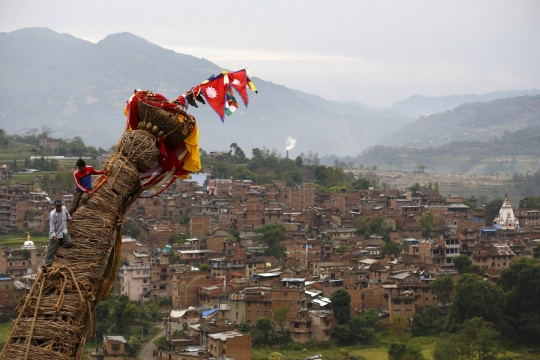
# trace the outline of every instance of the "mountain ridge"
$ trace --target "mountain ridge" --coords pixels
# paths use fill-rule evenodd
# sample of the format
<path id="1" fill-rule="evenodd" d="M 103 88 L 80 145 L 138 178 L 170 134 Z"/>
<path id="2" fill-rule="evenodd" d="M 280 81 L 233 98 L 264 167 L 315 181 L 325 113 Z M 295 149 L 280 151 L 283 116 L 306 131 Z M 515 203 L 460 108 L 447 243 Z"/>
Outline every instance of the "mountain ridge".
<path id="1" fill-rule="evenodd" d="M 221 72 L 222 68 L 208 60 L 174 52 L 128 32 L 110 34 L 96 44 L 45 28 L 28 28 L 0 34 L 0 49 L 5 56 L 0 58 L 0 127 L 11 133 L 23 133 L 29 129 L 46 126 L 54 130 L 53 137 L 72 138 L 80 135 L 89 145 L 105 147 L 113 145 L 124 130 L 125 120 L 122 109 L 135 88 L 148 89 L 172 99 L 214 74 Z M 251 148 L 259 147 L 275 148 L 284 153 L 286 139 L 290 136 L 297 139 L 296 147 L 289 152 L 291 157 L 310 150 L 322 154 L 348 155 L 357 153 L 384 140 L 391 133 L 406 126 L 413 118 L 389 109 L 372 108 L 359 102 L 338 102 L 326 100 L 319 96 L 294 90 L 254 77 L 259 95 L 250 94 L 250 107 L 248 111 L 242 106 L 222 124 L 209 106 L 190 107 L 188 111 L 197 118 L 201 137 L 201 146 L 207 150 L 226 150 L 234 141 L 249 153 Z"/>
<path id="2" fill-rule="evenodd" d="M 534 96 L 521 96 L 494 100 L 487 102 L 476 102 L 463 104 L 451 110 L 419 118 L 418 120 L 408 123 L 404 128 L 394 133 L 380 143 L 383 145 L 417 147 L 419 148 L 444 144 L 453 141 L 485 141 L 493 137 L 498 136 L 506 131 L 513 131 L 527 127 L 540 127 L 540 95 Z"/>

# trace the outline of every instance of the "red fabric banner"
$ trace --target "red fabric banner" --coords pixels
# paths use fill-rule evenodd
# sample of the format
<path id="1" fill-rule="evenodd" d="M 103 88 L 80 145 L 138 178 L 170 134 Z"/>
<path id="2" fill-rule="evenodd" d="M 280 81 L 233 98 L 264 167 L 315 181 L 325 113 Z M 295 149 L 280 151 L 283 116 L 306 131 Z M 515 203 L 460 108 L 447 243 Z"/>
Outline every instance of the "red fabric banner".
<path id="1" fill-rule="evenodd" d="M 200 85 L 201 91 L 205 98 L 206 98 L 207 102 L 218 115 L 222 121 L 224 121 L 225 109 L 226 96 L 227 86 L 224 82 L 223 76 L 219 77 L 206 83 Z"/>
<path id="2" fill-rule="evenodd" d="M 247 86 L 247 78 L 246 69 L 230 73 L 227 74 L 229 78 L 229 85 L 237 91 L 241 97 L 245 105 L 247 108 L 249 100 L 246 88 Z"/>

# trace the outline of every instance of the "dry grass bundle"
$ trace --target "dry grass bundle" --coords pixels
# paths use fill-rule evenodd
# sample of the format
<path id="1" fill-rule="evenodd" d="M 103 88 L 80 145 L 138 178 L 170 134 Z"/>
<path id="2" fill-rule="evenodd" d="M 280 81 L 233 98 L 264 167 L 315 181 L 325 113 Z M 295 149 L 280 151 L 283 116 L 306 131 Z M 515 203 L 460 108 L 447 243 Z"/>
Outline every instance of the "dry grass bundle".
<path id="1" fill-rule="evenodd" d="M 116 154 L 108 158 L 104 166 L 107 175 L 99 180 L 87 204 L 78 209 L 68 227 L 74 246 L 68 249 L 58 247 L 51 267 L 40 268 L 36 281 L 29 294 L 22 299 L 18 307 L 19 316 L 14 322 L 13 329 L 0 356 L 4 360 L 27 360 L 31 359 L 54 360 L 81 359 L 94 311 L 101 297 L 110 289 L 111 281 L 115 277 L 121 251 L 117 248 L 111 253 L 114 235 L 120 233 L 121 228 L 119 224 L 132 200 L 139 196 L 141 190 L 140 173 L 148 170 L 156 163 L 157 153 L 154 136 L 163 137 L 167 143 L 175 147 L 190 134 L 195 122 L 194 118 L 182 112 L 182 121 L 163 110 L 146 106 L 139 101 L 139 122 L 146 131 L 129 131 L 119 141 Z M 119 247 L 122 239 L 118 235 L 114 244 Z"/>
<path id="2" fill-rule="evenodd" d="M 143 173 L 151 169 L 157 162 L 157 158 L 159 151 L 155 145 L 156 139 L 154 135 L 146 131 L 140 130 L 126 131 L 121 138 L 118 145 L 120 153 L 123 155 L 132 163 L 133 163 L 139 172 Z"/>
<path id="3" fill-rule="evenodd" d="M 166 144 L 174 148 L 175 148 L 190 135 L 195 125 L 195 118 L 182 110 L 178 110 L 178 114 L 174 115 L 165 110 L 147 105 L 140 100 L 138 103 L 138 118 L 139 122 L 138 129 L 149 131 L 154 136 L 163 138 Z"/>
<path id="4" fill-rule="evenodd" d="M 139 173 L 133 163 L 130 162 L 129 159 L 120 153 L 117 153 L 108 168 L 108 176 L 107 181 L 102 184 L 96 191 L 95 195 L 101 194 L 97 196 L 93 196 L 89 199 L 88 204 L 93 204 L 93 207 L 104 213 L 117 212 L 116 207 L 120 204 L 125 202 L 141 188 L 139 177 Z"/>
<path id="5" fill-rule="evenodd" d="M 45 346 L 39 347 L 31 347 L 28 353 L 28 359 L 51 360 L 73 360 L 74 356 L 66 355 L 62 352 L 59 352 L 54 349 L 45 344 Z M 6 359 L 23 359 L 25 358 L 20 356 L 22 355 L 26 356 L 26 346 L 23 344 L 16 343 L 18 344 L 11 344 L 6 349 L 2 356 Z"/>

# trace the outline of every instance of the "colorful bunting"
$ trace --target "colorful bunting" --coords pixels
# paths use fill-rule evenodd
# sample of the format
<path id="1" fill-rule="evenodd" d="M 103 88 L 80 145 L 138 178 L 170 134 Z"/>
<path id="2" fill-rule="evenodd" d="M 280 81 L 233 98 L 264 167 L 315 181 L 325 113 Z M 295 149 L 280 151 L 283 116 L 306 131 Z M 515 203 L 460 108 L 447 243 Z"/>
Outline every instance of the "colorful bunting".
<path id="1" fill-rule="evenodd" d="M 247 69 L 243 69 L 235 72 L 230 73 L 224 70 L 219 74 L 212 75 L 211 77 L 184 94 L 185 101 L 193 106 L 198 107 L 195 100 L 204 104 L 206 98 L 206 101 L 218 115 L 223 122 L 224 120 L 224 114 L 231 115 L 238 109 L 238 103 L 234 97 L 232 90 L 233 87 L 241 97 L 246 107 L 249 101 L 246 89 L 247 88 L 257 93 L 257 89 L 250 79 L 251 75 Z"/>
<path id="2" fill-rule="evenodd" d="M 231 88 L 229 88 L 227 92 L 227 97 L 225 113 L 229 116 L 233 114 L 238 108 L 238 103 L 234 97 Z"/>

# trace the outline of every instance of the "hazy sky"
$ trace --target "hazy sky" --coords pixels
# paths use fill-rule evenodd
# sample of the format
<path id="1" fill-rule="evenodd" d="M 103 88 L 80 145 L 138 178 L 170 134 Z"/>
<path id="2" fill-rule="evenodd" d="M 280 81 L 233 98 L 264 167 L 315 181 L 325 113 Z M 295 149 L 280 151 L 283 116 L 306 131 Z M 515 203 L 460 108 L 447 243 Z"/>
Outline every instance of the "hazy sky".
<path id="1" fill-rule="evenodd" d="M 386 106 L 415 94 L 435 96 L 508 90 L 540 88 L 540 1 L 499 0 L 478 1 L 469 0 L 435 1 L 330 1 L 314 0 L 220 1 L 216 0 L 184 1 L 94 0 L 90 1 L 26 0 L 1 0 L 0 5 L 0 32 L 8 32 L 26 27 L 46 27 L 95 42 L 112 33 L 130 32 L 161 46 L 183 53 L 206 58 L 224 68 L 237 69 L 248 67 L 253 75 L 272 82 L 337 100 L 357 100 L 373 106 Z"/>

